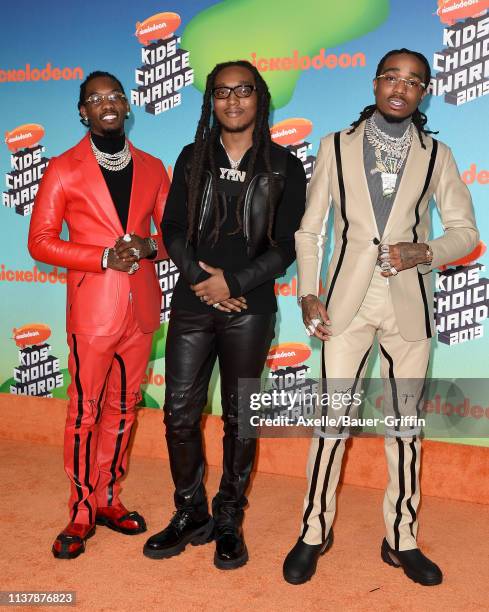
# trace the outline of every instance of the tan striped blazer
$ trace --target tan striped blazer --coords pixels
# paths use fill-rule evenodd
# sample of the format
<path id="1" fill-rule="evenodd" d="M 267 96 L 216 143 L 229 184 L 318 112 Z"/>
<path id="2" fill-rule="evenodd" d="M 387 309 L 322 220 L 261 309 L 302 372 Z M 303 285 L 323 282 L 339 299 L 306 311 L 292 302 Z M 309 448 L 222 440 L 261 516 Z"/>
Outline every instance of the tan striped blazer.
<path id="1" fill-rule="evenodd" d="M 326 237 L 326 227 L 330 209 L 334 211 L 334 248 L 327 272 L 326 291 L 326 307 L 332 323 L 333 335 L 340 334 L 349 324 L 360 307 L 375 269 L 379 243 L 394 244 L 401 241 L 429 243 L 434 255 L 431 266 L 422 265 L 403 271 L 390 279 L 391 293 L 398 325 L 404 339 L 411 341 L 432 337 L 433 331 L 433 295 L 431 270 L 465 255 L 475 248 L 479 238 L 470 193 L 461 179 L 451 151 L 447 146 L 428 136 L 422 136 L 426 149 L 422 148 L 416 130 L 398 190 L 383 236 L 379 236 L 364 168 L 363 148 L 365 121 L 352 134 L 348 135 L 347 130 L 325 136 L 321 142 L 314 172 L 308 188 L 306 210 L 296 237 L 298 276 L 298 295 L 318 294 L 320 276 Z M 436 203 L 444 230 L 443 236 L 430 240 L 431 225 L 429 204 L 432 197 Z"/>

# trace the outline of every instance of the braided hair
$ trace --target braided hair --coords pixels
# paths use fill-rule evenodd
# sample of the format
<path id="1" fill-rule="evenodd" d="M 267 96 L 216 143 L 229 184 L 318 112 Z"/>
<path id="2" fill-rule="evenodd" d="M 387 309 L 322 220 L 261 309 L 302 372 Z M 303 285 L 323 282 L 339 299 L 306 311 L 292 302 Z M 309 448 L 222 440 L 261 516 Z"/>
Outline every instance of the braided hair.
<path id="1" fill-rule="evenodd" d="M 388 58 L 394 55 L 403 54 L 409 54 L 417 58 L 423 64 L 425 75 L 423 82 L 428 87 L 431 77 L 431 69 L 427 58 L 421 53 L 404 48 L 396 50 L 392 50 L 385 54 L 380 61 L 377 67 L 375 76 L 377 77 L 383 72 L 385 63 Z M 438 132 L 428 130 L 425 127 L 428 121 L 427 116 L 417 108 L 412 116 L 412 121 L 418 133 L 422 147 L 426 148 L 423 138 L 423 134 L 437 134 Z M 375 104 L 365 107 L 361 112 L 359 118 L 351 124 L 352 128 L 347 133 L 352 134 L 361 123 L 373 115 L 377 108 Z"/>
<path id="2" fill-rule="evenodd" d="M 269 126 L 270 94 L 266 83 L 256 68 L 246 60 L 237 60 L 217 64 L 207 77 L 201 113 L 195 136 L 187 189 L 188 228 L 187 238 L 190 243 L 195 235 L 204 176 L 204 172 L 209 169 L 211 175 L 212 205 L 215 221 L 214 227 L 209 237 L 214 247 L 219 237 L 220 229 L 226 218 L 221 218 L 218 193 L 215 154 L 215 146 L 221 132 L 221 125 L 212 109 L 212 92 L 217 74 L 226 68 L 236 66 L 245 68 L 254 76 L 257 98 L 257 110 L 252 138 L 252 149 L 247 168 L 246 177 L 237 201 L 236 210 L 237 229 L 232 233 L 237 233 L 243 228 L 242 210 L 246 191 L 253 176 L 258 155 L 262 154 L 266 171 L 270 175 L 268 199 L 269 203 L 269 214 L 267 235 L 271 244 L 275 244 L 272 237 L 274 217 L 274 181 L 271 162 L 271 138 Z"/>

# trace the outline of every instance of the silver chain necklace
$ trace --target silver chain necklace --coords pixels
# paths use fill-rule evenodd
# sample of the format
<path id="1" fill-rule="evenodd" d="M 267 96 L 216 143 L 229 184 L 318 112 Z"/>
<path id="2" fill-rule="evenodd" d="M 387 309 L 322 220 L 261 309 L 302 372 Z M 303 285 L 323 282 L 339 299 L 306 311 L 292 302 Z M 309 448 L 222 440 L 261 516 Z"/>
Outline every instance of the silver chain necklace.
<path id="1" fill-rule="evenodd" d="M 240 159 L 235 161 L 229 155 L 223 143 L 222 138 L 221 136 L 220 138 L 220 142 L 223 147 L 228 159 L 231 169 L 236 170 L 239 166 L 244 156 L 243 154 Z"/>
<path id="2" fill-rule="evenodd" d="M 371 174 L 381 173 L 383 192 L 384 197 L 391 197 L 395 190 L 398 175 L 405 161 L 412 142 L 413 133 L 411 122 L 408 126 L 402 136 L 396 138 L 388 135 L 380 129 L 376 123 L 373 114 L 366 122 L 365 132 L 368 142 L 374 147 L 376 162 L 376 167 L 370 170 Z"/>
<path id="3" fill-rule="evenodd" d="M 127 139 L 126 138 L 124 148 L 120 151 L 114 154 L 105 153 L 96 147 L 91 137 L 90 138 L 90 144 L 95 157 L 99 165 L 105 169 L 111 171 L 119 171 L 125 168 L 130 162 L 132 157 Z"/>

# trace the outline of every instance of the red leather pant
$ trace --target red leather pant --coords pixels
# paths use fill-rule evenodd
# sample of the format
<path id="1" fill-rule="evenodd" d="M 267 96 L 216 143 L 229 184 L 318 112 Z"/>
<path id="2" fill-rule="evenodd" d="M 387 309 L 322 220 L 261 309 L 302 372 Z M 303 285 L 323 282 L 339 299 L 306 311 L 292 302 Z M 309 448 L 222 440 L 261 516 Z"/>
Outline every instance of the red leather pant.
<path id="1" fill-rule="evenodd" d="M 136 413 L 136 405 L 140 399 L 140 385 L 150 355 L 152 334 L 141 333 L 134 316 L 132 302 L 129 303 L 124 321 L 118 333 L 110 336 L 94 336 L 79 334 L 68 334 L 69 354 L 68 366 L 71 377 L 71 383 L 68 389 L 69 400 L 64 443 L 64 465 L 71 482 L 71 493 L 69 504 L 71 520 L 78 523 L 93 524 L 97 508 L 117 504 L 120 490 L 119 479 L 125 474 L 127 463 L 127 449 Z"/>

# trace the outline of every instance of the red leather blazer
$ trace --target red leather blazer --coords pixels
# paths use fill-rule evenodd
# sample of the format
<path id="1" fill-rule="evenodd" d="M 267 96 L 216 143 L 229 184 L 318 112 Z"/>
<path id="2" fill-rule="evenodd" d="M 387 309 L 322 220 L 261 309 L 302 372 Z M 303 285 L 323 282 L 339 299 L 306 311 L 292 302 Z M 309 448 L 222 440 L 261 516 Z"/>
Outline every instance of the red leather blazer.
<path id="1" fill-rule="evenodd" d="M 156 277 L 153 260 L 140 260 L 140 268 L 134 275 L 100 267 L 104 248 L 112 245 L 124 232 L 104 178 L 91 149 L 88 134 L 77 145 L 50 161 L 42 180 L 35 201 L 30 226 L 28 245 L 31 256 L 38 261 L 67 268 L 67 332 L 102 336 L 114 334 L 119 330 L 125 315 L 131 292 L 139 327 L 145 333 L 154 332 L 160 324 L 161 291 Z M 169 188 L 169 181 L 165 168 L 160 160 L 130 145 L 133 162 L 133 178 L 127 226 L 127 230 L 144 238 L 151 236 L 151 217 L 159 231 L 164 205 Z M 70 234 L 68 241 L 60 238 L 63 220 L 67 225 Z M 158 234 L 158 255 L 164 257 L 164 247 Z"/>

